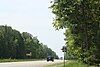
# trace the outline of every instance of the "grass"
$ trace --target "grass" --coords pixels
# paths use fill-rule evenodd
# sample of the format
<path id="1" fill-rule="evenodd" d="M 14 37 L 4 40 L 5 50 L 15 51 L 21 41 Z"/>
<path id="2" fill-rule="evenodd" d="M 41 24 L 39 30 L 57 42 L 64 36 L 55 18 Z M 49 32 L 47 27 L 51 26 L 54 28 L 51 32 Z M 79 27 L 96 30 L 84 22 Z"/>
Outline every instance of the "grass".
<path id="1" fill-rule="evenodd" d="M 0 59 L 0 63 L 3 62 L 18 62 L 18 60 L 16 59 L 12 59 L 8 58 L 10 59 Z"/>
<path id="2" fill-rule="evenodd" d="M 66 67 L 99 67 L 97 66 L 92 66 L 85 64 L 80 61 L 75 60 L 77 61 L 73 60 L 71 61 L 68 62 L 70 63 L 66 63 Z M 63 66 L 62 65 L 62 67 L 63 67 Z"/>
<path id="3" fill-rule="evenodd" d="M 65 67 L 99 67 L 97 66 L 90 66 L 81 62 L 76 60 L 77 61 L 73 60 L 69 60 L 68 62 L 67 60 Z M 62 63 L 58 63 L 60 64 L 56 64 L 47 66 L 48 67 L 64 67 L 64 64 Z"/>
<path id="4" fill-rule="evenodd" d="M 89 67 L 89 66 L 81 62 L 70 60 L 72 61 L 67 61 L 65 67 Z M 61 64 L 55 64 L 47 67 L 64 67 L 63 63 L 59 63 Z"/>
<path id="5" fill-rule="evenodd" d="M 8 58 L 10 59 L 0 59 L 0 63 L 5 62 L 17 62 L 28 61 L 36 61 L 36 59 L 14 59 Z"/>
<path id="6" fill-rule="evenodd" d="M 63 63 L 57 63 L 52 65 L 46 66 L 49 67 L 63 67 Z"/>
<path id="7" fill-rule="evenodd" d="M 66 63 L 66 67 L 87 67 L 89 66 L 81 62 L 75 61 L 69 61 L 69 63 Z"/>

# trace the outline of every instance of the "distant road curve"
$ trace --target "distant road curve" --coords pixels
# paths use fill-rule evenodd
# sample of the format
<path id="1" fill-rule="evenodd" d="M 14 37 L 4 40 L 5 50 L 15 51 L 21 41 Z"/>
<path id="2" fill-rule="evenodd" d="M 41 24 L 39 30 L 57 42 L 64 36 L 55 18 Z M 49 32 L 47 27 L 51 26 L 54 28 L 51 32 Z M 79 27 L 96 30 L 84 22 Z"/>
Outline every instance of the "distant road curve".
<path id="1" fill-rule="evenodd" d="M 0 63 L 0 67 L 45 67 L 45 66 L 54 64 L 63 62 L 63 60 L 54 60 L 54 62 L 50 61 L 51 62 L 48 62 L 45 60 L 41 61 L 31 61 L 19 62 L 10 62 L 4 63 Z"/>

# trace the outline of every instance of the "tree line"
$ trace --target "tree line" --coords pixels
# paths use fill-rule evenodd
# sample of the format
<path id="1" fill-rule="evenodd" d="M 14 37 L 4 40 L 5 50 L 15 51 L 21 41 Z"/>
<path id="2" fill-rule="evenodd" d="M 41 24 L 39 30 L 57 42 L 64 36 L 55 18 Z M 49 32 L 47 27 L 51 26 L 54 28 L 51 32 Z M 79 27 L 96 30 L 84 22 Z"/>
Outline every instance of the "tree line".
<path id="1" fill-rule="evenodd" d="M 0 58 L 5 58 L 5 59 L 9 58 L 16 59 L 29 59 L 27 58 L 36 59 L 44 59 L 48 56 L 46 55 L 51 55 L 55 57 L 55 58 L 59 58 L 58 57 L 55 52 L 51 50 L 51 49 L 46 46 L 48 45 L 45 45 L 38 40 L 36 36 L 34 37 L 29 33 L 25 32 L 21 33 L 18 31 L 14 29 L 12 29 L 12 27 L 5 25 L 6 26 L 2 26 L 4 25 L 0 26 Z"/>
<path id="2" fill-rule="evenodd" d="M 65 29 L 65 33 L 64 33 L 66 38 L 65 38 L 67 49 L 67 55 L 70 59 L 70 57 L 76 58 L 86 63 L 91 64 L 99 64 L 100 62 L 100 0 L 54 0 L 54 2 L 50 2 L 54 4 L 51 7 L 52 11 L 56 16 L 53 23 L 54 27 L 58 30 L 61 29 Z"/>

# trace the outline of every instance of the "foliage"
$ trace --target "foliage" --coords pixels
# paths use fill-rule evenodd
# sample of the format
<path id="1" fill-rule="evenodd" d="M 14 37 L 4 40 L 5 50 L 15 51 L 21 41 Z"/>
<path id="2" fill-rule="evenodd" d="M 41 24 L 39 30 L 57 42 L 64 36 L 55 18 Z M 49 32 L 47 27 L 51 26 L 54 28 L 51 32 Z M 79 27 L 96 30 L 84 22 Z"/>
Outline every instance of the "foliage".
<path id="1" fill-rule="evenodd" d="M 59 30 L 59 29 L 63 29 L 64 28 L 66 30 L 64 34 L 65 34 L 66 38 L 65 40 L 67 45 L 67 49 L 69 53 L 70 54 L 71 54 L 77 58 L 83 61 L 83 62 L 93 64 L 93 60 L 94 61 L 97 61 L 95 62 L 94 63 L 100 63 L 100 0 L 54 0 L 53 5 L 51 7 L 52 11 L 56 16 L 53 23 L 54 27 Z"/>
<path id="2" fill-rule="evenodd" d="M 42 43 L 40 43 L 38 39 L 36 38 L 38 37 L 34 37 L 29 33 L 25 32 L 21 33 L 18 31 L 14 29 L 13 29 L 9 26 L 0 26 L 0 58 L 9 59 L 9 58 L 14 59 L 29 59 L 27 58 L 32 59 L 42 59 L 46 58 L 48 53 L 49 53 L 55 57 L 57 57 L 56 53 L 49 48 L 45 45 Z"/>
<path id="3" fill-rule="evenodd" d="M 70 61 L 66 63 L 66 67 L 89 67 L 89 66 L 81 62 L 75 61 Z"/>

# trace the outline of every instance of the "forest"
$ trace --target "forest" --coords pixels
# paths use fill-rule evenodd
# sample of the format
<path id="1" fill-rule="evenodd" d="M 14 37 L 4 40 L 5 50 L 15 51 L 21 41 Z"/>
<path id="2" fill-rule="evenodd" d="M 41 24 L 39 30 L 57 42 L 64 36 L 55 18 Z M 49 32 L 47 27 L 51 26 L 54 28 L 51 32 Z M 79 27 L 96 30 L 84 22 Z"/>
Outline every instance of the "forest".
<path id="1" fill-rule="evenodd" d="M 43 44 L 43 43 L 40 42 L 37 38 L 37 36 L 33 36 L 33 35 L 27 32 L 22 32 L 21 34 L 18 30 L 12 29 L 12 27 L 5 25 L 6 26 L 2 25 L 0 27 L 0 58 L 3 59 L 1 58 L 6 59 L 10 58 L 13 59 L 44 59 L 48 56 L 46 55 L 51 55 L 55 57 L 55 58 L 59 58 L 58 57 L 54 51 L 50 48 L 48 48 L 48 46 Z"/>

